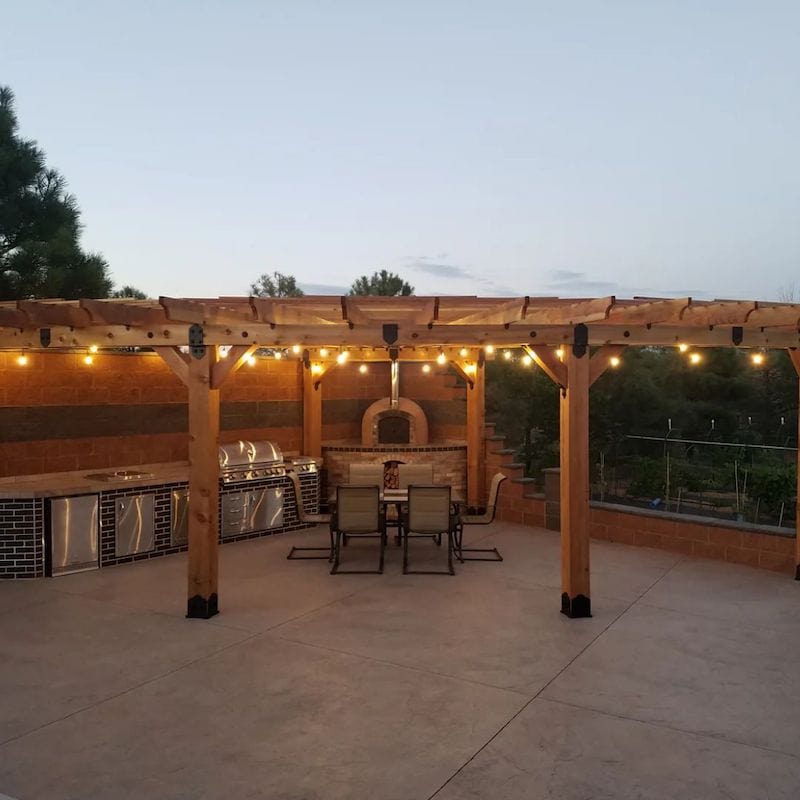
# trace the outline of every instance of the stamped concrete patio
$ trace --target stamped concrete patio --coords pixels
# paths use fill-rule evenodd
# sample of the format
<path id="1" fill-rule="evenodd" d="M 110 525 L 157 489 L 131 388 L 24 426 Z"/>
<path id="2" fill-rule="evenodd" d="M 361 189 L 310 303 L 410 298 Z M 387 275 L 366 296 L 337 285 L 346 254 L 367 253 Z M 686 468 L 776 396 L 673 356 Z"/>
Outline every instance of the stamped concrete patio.
<path id="1" fill-rule="evenodd" d="M 452 577 L 400 575 L 399 552 L 390 547 L 385 575 L 329 576 L 325 561 L 286 562 L 289 544 L 325 540 L 322 529 L 221 547 L 220 615 L 208 621 L 184 620 L 186 563 L 183 555 L 50 580 L 0 583 L 0 792 L 20 800 L 148 798 L 266 798 L 288 800 L 455 798 L 773 798 L 797 798 L 800 784 L 800 584 L 768 572 L 613 544 L 592 543 L 594 618 L 570 620 L 559 614 L 559 536 L 547 531 L 496 523 L 487 537 L 507 558 L 502 564 L 467 563 Z M 350 565 L 372 561 L 375 542 L 348 547 Z M 413 544 L 417 558 L 443 555 L 423 540 Z"/>

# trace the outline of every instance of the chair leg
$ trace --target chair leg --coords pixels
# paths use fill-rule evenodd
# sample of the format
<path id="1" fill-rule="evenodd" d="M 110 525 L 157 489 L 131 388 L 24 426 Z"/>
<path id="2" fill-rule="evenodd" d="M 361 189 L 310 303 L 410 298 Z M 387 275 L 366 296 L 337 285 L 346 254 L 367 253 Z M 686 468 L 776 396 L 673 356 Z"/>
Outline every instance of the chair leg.
<path id="1" fill-rule="evenodd" d="M 333 535 L 329 528 L 329 537 L 330 541 L 328 547 L 315 547 L 293 546 L 286 557 L 289 560 L 326 560 L 330 563 L 333 559 L 333 552 L 334 548 Z M 314 552 L 325 553 L 325 555 L 294 555 L 301 552 Z"/>
<path id="2" fill-rule="evenodd" d="M 335 541 L 333 549 L 333 562 L 331 567 L 330 574 L 336 574 L 338 571 L 340 555 L 340 542 L 341 534 L 337 531 L 335 535 Z"/>

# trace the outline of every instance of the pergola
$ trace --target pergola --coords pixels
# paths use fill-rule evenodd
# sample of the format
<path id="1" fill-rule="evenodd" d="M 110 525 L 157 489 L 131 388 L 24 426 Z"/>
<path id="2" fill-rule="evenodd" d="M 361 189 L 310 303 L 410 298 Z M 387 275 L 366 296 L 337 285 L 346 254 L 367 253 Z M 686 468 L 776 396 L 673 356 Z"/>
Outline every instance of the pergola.
<path id="1" fill-rule="evenodd" d="M 217 613 L 219 388 L 259 348 L 287 350 L 302 359 L 304 380 L 304 451 L 312 456 L 321 454 L 321 380 L 343 351 L 358 361 L 431 360 L 444 356 L 467 381 L 467 425 L 468 503 L 479 504 L 485 489 L 480 460 L 484 423 L 484 362 L 496 347 L 522 347 L 560 388 L 561 611 L 572 618 L 591 615 L 589 548 L 589 388 L 626 346 L 694 346 L 786 349 L 800 375 L 800 304 L 747 301 L 600 297 L 588 299 L 537 298 L 304 296 L 299 298 L 224 297 L 215 299 L 103 300 L 29 300 L 0 304 L 0 350 L 153 347 L 189 389 L 189 492 L 188 617 L 207 618 Z M 219 358 L 218 346 L 231 346 L 227 359 Z M 800 580 L 800 540 L 797 536 L 797 576 Z"/>

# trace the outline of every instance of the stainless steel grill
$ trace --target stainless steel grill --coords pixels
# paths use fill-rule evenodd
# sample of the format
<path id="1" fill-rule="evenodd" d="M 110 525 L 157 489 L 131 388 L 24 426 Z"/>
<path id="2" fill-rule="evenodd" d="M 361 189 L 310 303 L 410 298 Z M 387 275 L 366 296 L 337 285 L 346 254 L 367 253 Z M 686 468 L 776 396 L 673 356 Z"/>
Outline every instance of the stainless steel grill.
<path id="1" fill-rule="evenodd" d="M 271 477 L 280 477 L 286 473 L 281 450 L 275 443 L 264 440 L 255 442 L 241 440 L 237 442 L 220 446 L 219 452 L 220 473 L 224 484 L 250 481 Z"/>
<path id="2" fill-rule="evenodd" d="M 313 457 L 307 456 L 295 456 L 285 462 L 286 468 L 293 470 L 299 474 L 314 473 L 318 472 L 318 466 L 317 462 Z"/>

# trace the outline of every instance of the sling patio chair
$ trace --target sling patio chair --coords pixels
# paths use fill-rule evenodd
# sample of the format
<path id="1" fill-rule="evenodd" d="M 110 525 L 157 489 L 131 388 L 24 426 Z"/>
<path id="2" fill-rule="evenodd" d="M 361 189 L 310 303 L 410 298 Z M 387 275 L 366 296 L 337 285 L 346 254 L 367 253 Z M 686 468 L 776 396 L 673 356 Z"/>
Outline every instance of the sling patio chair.
<path id="1" fill-rule="evenodd" d="M 294 490 L 298 517 L 300 522 L 307 524 L 331 524 L 332 514 L 313 514 L 306 512 L 303 499 L 301 482 L 298 473 L 292 470 L 286 473 L 292 482 Z M 331 561 L 333 557 L 333 529 L 329 527 L 330 543 L 328 547 L 303 547 L 293 546 L 287 556 L 288 560 L 326 560 Z M 294 555 L 303 552 L 309 552 L 324 553 L 324 555 Z"/>
<path id="2" fill-rule="evenodd" d="M 382 573 L 384 565 L 384 554 L 386 543 L 386 529 L 385 518 L 381 511 L 379 486 L 364 486 L 347 484 L 338 486 L 336 508 L 331 525 L 334 543 L 333 550 L 333 563 L 330 574 L 349 574 Z M 361 538 L 378 538 L 380 545 L 380 556 L 377 570 L 340 570 L 340 565 L 343 537 L 357 540 Z"/>
<path id="3" fill-rule="evenodd" d="M 407 489 L 409 485 L 433 485 L 433 468 L 432 464 L 398 464 L 398 487 L 402 490 Z"/>
<path id="4" fill-rule="evenodd" d="M 363 463 L 354 463 L 349 465 L 349 474 L 348 483 L 354 485 L 376 485 L 383 488 L 384 482 L 384 468 L 383 464 Z"/>
<path id="5" fill-rule="evenodd" d="M 496 473 L 492 479 L 487 507 L 482 514 L 459 514 L 455 523 L 454 535 L 456 556 L 462 563 L 467 560 L 480 561 L 502 561 L 503 559 L 497 548 L 463 548 L 463 530 L 465 525 L 487 525 L 494 522 L 500 485 L 508 477 L 502 473 Z M 494 554 L 492 555 L 464 556 L 464 553 Z"/>
<path id="6" fill-rule="evenodd" d="M 408 505 L 400 519 L 400 534 L 403 540 L 403 574 L 445 574 L 454 575 L 453 557 L 454 547 L 453 535 L 455 519 L 451 512 L 451 486 L 432 486 L 410 485 L 408 489 Z M 447 537 L 447 551 L 448 557 L 447 570 L 409 570 L 408 565 L 409 538 L 430 537 L 441 539 L 443 535 Z"/>

